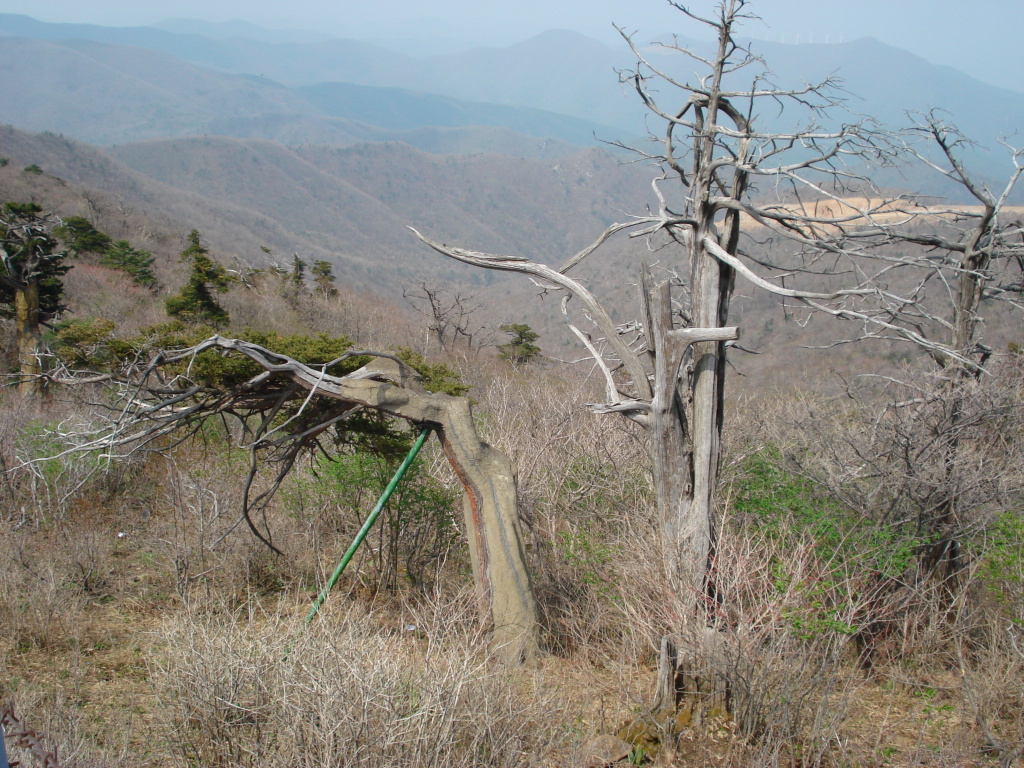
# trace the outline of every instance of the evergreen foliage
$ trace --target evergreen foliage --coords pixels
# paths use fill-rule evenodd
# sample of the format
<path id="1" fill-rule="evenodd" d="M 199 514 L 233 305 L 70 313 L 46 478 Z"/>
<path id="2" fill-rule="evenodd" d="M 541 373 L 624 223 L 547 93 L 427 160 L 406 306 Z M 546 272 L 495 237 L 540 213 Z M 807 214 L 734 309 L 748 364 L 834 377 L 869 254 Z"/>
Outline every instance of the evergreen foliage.
<path id="1" fill-rule="evenodd" d="M 128 240 L 116 240 L 101 255 L 99 260 L 102 265 L 127 273 L 136 284 L 147 287 L 156 287 L 156 278 L 151 267 L 154 260 L 151 251 L 133 248 Z"/>
<path id="2" fill-rule="evenodd" d="M 294 291 L 297 294 L 304 292 L 305 284 L 306 262 L 296 254 L 293 254 L 292 263 L 292 270 L 290 276 L 291 284 Z"/>
<path id="3" fill-rule="evenodd" d="M 38 204 L 5 202 L 0 210 L 0 260 L 0 316 L 13 317 L 15 293 L 34 281 L 38 287 L 40 320 L 46 320 L 63 311 L 62 295 L 63 287 L 62 277 L 71 267 L 64 263 L 66 253 L 58 249 L 58 244 L 50 232 L 48 219 Z"/>
<path id="4" fill-rule="evenodd" d="M 335 277 L 332 270 L 332 266 L 330 262 L 325 260 L 315 260 L 312 267 L 311 272 L 318 290 L 325 296 L 332 296 L 337 295 L 337 289 L 335 286 Z"/>
<path id="5" fill-rule="evenodd" d="M 123 365 L 168 351 L 193 347 L 217 332 L 213 326 L 176 320 L 148 328 L 133 337 L 118 337 L 113 322 L 99 318 L 69 321 L 57 327 L 54 342 L 54 354 L 69 367 L 96 370 L 116 370 Z M 352 349 L 349 338 L 325 335 L 289 335 L 245 329 L 237 337 L 315 368 L 326 365 L 325 372 L 334 376 L 343 376 L 370 362 L 367 356 L 342 357 Z M 164 365 L 163 370 L 171 376 L 182 375 L 212 398 L 230 397 L 264 370 L 247 358 L 209 350 L 174 365 Z M 342 421 L 326 436 L 339 448 L 347 447 L 373 453 L 388 458 L 399 458 L 407 452 L 411 443 L 411 434 L 405 426 L 375 411 L 362 411 Z M 400 349 L 396 356 L 419 373 L 427 390 L 459 396 L 469 391 L 452 369 L 441 363 L 427 363 L 422 356 L 408 349 Z M 286 433 L 300 433 L 313 427 L 337 404 L 329 399 L 316 398 L 308 402 L 301 397 L 281 406 L 277 423 L 287 424 Z M 279 373 L 260 384 L 260 390 L 282 392 L 289 382 L 286 376 Z"/>
<path id="6" fill-rule="evenodd" d="M 93 254 L 98 255 L 100 264 L 127 273 L 136 284 L 148 287 L 155 287 L 156 280 L 151 268 L 153 261 L 151 251 L 133 248 L 128 240 L 113 241 L 111 237 L 96 228 L 87 218 L 80 216 L 71 216 L 62 220 L 61 224 L 53 230 L 54 237 L 58 238 L 73 255 Z"/>
<path id="7" fill-rule="evenodd" d="M 102 318 L 70 320 L 56 327 L 54 352 L 64 363 L 102 370 L 117 368 L 123 362 L 130 362 L 165 352 L 191 347 L 216 334 L 216 329 L 209 325 L 187 322 L 179 319 L 146 328 L 134 336 L 118 337 L 114 323 Z M 311 335 L 289 335 L 245 329 L 237 337 L 315 367 L 330 363 L 349 351 L 352 342 L 345 337 L 332 337 L 325 334 Z M 189 380 L 214 394 L 233 390 L 261 372 L 259 366 L 245 358 L 227 356 L 209 350 L 177 368 L 166 365 L 166 370 L 179 374 L 187 374 Z M 328 366 L 325 372 L 341 377 L 366 363 L 367 357 L 352 357 Z"/>
<path id="8" fill-rule="evenodd" d="M 539 335 L 531 329 L 529 325 L 517 323 L 515 324 L 508 324 L 500 326 L 500 330 L 512 335 L 512 339 L 508 343 L 498 346 L 499 353 L 502 358 L 513 363 L 527 363 L 539 357 L 542 350 L 532 342 L 539 340 Z"/>
<path id="9" fill-rule="evenodd" d="M 200 233 L 193 229 L 188 236 L 188 244 L 181 254 L 181 261 L 191 262 L 191 270 L 188 280 L 179 294 L 166 300 L 166 310 L 169 315 L 192 323 L 204 323 L 220 328 L 229 322 L 229 315 L 214 297 L 213 292 L 223 293 L 227 291 L 231 281 L 224 267 L 216 263 L 209 255 L 209 251 L 201 244 Z"/>
<path id="10" fill-rule="evenodd" d="M 468 392 L 469 387 L 462 383 L 457 373 L 444 363 L 428 363 L 422 355 L 408 348 L 403 347 L 397 350 L 396 356 L 420 374 L 424 388 L 431 392 L 448 394 L 454 396 L 462 396 Z"/>
<path id="11" fill-rule="evenodd" d="M 101 254 L 111 247 L 112 241 L 110 237 L 97 229 L 87 218 L 80 216 L 71 216 L 63 220 L 61 225 L 54 229 L 53 235 L 62 241 L 71 253 L 77 256 L 86 253 Z"/>

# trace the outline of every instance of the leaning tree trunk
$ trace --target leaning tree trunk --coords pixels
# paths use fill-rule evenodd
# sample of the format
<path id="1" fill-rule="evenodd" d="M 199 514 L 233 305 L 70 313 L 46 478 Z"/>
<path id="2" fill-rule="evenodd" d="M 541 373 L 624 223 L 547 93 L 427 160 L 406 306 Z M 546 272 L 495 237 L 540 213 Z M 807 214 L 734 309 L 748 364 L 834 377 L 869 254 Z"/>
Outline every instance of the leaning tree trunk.
<path id="1" fill-rule="evenodd" d="M 41 393 L 41 376 L 42 369 L 39 357 L 40 340 L 39 319 L 39 301 L 38 282 L 28 281 L 25 285 L 15 290 L 15 319 L 20 377 L 18 387 L 19 392 L 24 396 L 35 397 Z"/>
<path id="2" fill-rule="evenodd" d="M 494 646 L 500 656 L 511 661 L 529 660 L 538 651 L 538 610 L 527 568 L 518 517 L 516 479 L 510 460 L 501 452 L 484 442 L 476 431 L 469 399 L 424 391 L 417 378 L 393 360 L 381 357 L 345 377 L 331 376 L 247 342 L 214 337 L 189 351 L 193 355 L 211 347 L 239 351 L 266 369 L 282 373 L 307 390 L 314 390 L 321 396 L 367 407 L 421 425 L 435 427 L 448 460 L 465 489 L 464 512 L 477 591 L 476 598 L 482 623 L 491 630 Z"/>
<path id="3" fill-rule="evenodd" d="M 512 464 L 505 454 L 484 443 L 476 433 L 469 401 L 464 398 L 450 398 L 439 433 L 446 456 L 465 489 L 464 512 L 477 591 L 477 599 L 482 621 L 491 623 L 492 639 L 502 655 L 513 660 L 525 660 L 536 654 L 538 617 L 532 585 L 525 563 L 525 557 L 518 519 L 516 480 Z"/>

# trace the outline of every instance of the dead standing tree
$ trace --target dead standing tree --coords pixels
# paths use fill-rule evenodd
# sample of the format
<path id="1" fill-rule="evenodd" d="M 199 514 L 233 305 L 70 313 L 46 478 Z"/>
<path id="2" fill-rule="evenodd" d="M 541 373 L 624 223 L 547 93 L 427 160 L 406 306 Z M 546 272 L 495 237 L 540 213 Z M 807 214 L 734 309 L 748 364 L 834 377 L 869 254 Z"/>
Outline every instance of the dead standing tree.
<path id="1" fill-rule="evenodd" d="M 465 489 L 464 515 L 477 591 L 476 596 L 482 625 L 489 628 L 498 654 L 511 661 L 527 660 L 537 652 L 537 609 L 518 525 L 515 473 L 508 457 L 479 439 L 468 398 L 425 391 L 417 373 L 391 354 L 349 351 L 329 362 L 312 366 L 249 342 L 215 336 L 191 347 L 123 364 L 116 373 L 92 375 L 57 372 L 49 377 L 55 383 L 77 385 L 100 383 L 112 384 L 117 395 L 105 428 L 61 436 L 76 446 L 70 450 L 99 450 L 108 455 L 131 453 L 182 441 L 212 418 L 236 417 L 251 456 L 250 471 L 245 483 L 244 518 L 254 534 L 274 549 L 269 530 L 260 527 L 252 516 L 262 511 L 302 453 L 325 449 L 321 442 L 358 415 L 377 414 L 435 430 L 447 458 Z M 232 356 L 256 365 L 254 374 L 227 386 L 216 377 L 202 376 L 200 370 L 218 356 Z M 269 488 L 254 496 L 250 495 L 259 466 L 275 463 L 278 469 Z M 370 355 L 370 362 L 341 376 L 329 373 L 338 363 Z"/>
<path id="2" fill-rule="evenodd" d="M 483 253 L 447 245 L 413 230 L 420 239 L 440 254 L 476 266 L 525 274 L 546 291 L 563 291 L 562 310 L 572 330 L 604 373 L 607 400 L 590 408 L 630 419 L 646 429 L 667 586 L 675 618 L 666 627 L 655 712 L 659 720 L 686 700 L 705 702 L 697 709 L 729 706 L 724 626 L 715 574 L 717 531 L 716 497 L 725 403 L 726 354 L 739 329 L 729 325 L 729 308 L 737 278 L 784 299 L 814 305 L 832 314 L 853 313 L 865 323 L 887 327 L 894 312 L 915 301 L 886 291 L 883 281 L 890 265 L 877 261 L 874 273 L 865 272 L 863 256 L 887 241 L 889 227 L 906 219 L 865 177 L 868 167 L 891 164 L 899 148 L 891 136 L 862 121 L 823 129 L 828 110 L 841 107 L 835 80 L 785 90 L 770 83 L 762 62 L 734 40 L 735 25 L 747 17 L 745 0 L 721 0 L 714 18 L 703 18 L 674 2 L 676 9 L 715 30 L 717 45 L 709 56 L 673 44 L 661 46 L 657 62 L 624 33 L 637 58 L 637 68 L 620 76 L 637 91 L 654 120 L 665 126 L 652 151 L 631 150 L 663 172 L 653 183 L 657 208 L 606 229 L 595 241 L 556 268 L 522 257 Z M 639 303 L 630 316 L 613 319 L 613 313 L 573 273 L 610 239 L 621 234 L 644 239 L 659 255 L 660 282 L 646 263 L 638 271 Z M 691 83 L 675 78 L 660 64 L 669 54 L 697 63 L 706 73 Z M 790 131 L 759 129 L 760 113 L 778 114 L 797 109 L 803 116 Z M 893 326 L 893 334 L 929 345 L 912 327 Z M 592 331 L 584 332 L 569 316 L 576 301 Z M 677 657 L 673 635 L 687 643 L 686 653 Z M 665 103 L 679 95 L 675 108 Z"/>
<path id="3" fill-rule="evenodd" d="M 973 203 L 957 204 L 909 195 L 885 203 L 864 233 L 872 238 L 871 247 L 858 250 L 859 270 L 874 270 L 874 278 L 864 283 L 879 286 L 901 280 L 909 285 L 901 302 L 879 289 L 861 307 L 825 305 L 811 296 L 796 296 L 801 307 L 862 325 L 862 332 L 834 344 L 878 340 L 908 342 L 927 354 L 940 369 L 959 379 L 982 376 L 993 349 L 977 337 L 986 317 L 997 309 L 1020 310 L 1024 286 L 1024 216 L 1007 204 L 1024 171 L 1024 149 L 1009 148 L 1013 167 L 1001 189 L 995 193 L 970 173 L 961 154 L 972 143 L 932 111 L 903 133 L 902 155 L 941 174 Z"/>
<path id="4" fill-rule="evenodd" d="M 930 232 L 899 231 L 894 234 L 902 242 L 923 246 L 925 250 L 903 261 L 930 282 L 940 285 L 946 309 L 940 315 L 923 303 L 917 307 L 916 322 L 937 327 L 939 337 L 950 351 L 928 350 L 940 369 L 956 371 L 960 376 L 978 376 L 993 350 L 976 338 L 983 321 L 983 302 L 1009 309 L 1021 309 L 1021 297 L 1024 293 L 1024 217 L 1019 209 L 1010 210 L 1007 204 L 1024 170 L 1024 149 L 1009 147 L 1013 168 L 1001 190 L 993 192 L 970 174 L 960 153 L 969 142 L 956 128 L 944 123 L 935 112 L 925 115 L 909 133 L 920 141 L 907 145 L 915 158 L 939 172 L 974 200 L 975 206 L 927 205 L 907 211 L 915 214 L 914 223 L 928 222 Z M 925 153 L 925 145 L 938 149 L 940 157 L 936 160 Z"/>
<path id="5" fill-rule="evenodd" d="M 856 311 L 830 309 L 835 316 L 863 324 L 860 333 L 836 343 L 878 339 L 911 342 L 935 364 L 924 381 L 914 381 L 912 373 L 892 375 L 888 382 L 897 392 L 883 412 L 876 417 L 876 436 L 887 435 L 879 447 L 860 446 L 862 460 L 883 474 L 894 471 L 902 480 L 887 485 L 912 501 L 918 536 L 922 539 L 922 565 L 927 572 L 941 565 L 947 574 L 959 569 L 960 538 L 983 528 L 994 509 L 994 488 L 1002 484 L 999 458 L 993 456 L 985 473 L 977 471 L 978 445 L 964 450 L 981 436 L 980 424 L 1005 420 L 1008 406 L 985 406 L 1015 387 L 1016 366 L 993 358 L 992 336 L 1002 329 L 1018 327 L 1024 289 L 1024 216 L 1008 203 L 1024 172 L 1024 150 L 1006 145 L 1012 166 L 1000 187 L 993 191 L 968 170 L 963 154 L 971 143 L 935 112 L 925 114 L 904 134 L 906 152 L 912 159 L 943 175 L 971 204 L 909 198 L 894 205 L 900 221 L 885 225 L 885 247 L 865 254 L 867 260 L 885 264 L 888 272 L 914 287 L 909 292 L 914 301 L 893 307 L 885 322 L 868 322 Z M 905 516 L 907 505 L 894 503 L 885 506 Z M 814 310 L 828 309 L 810 300 L 803 305 Z M 1009 382 L 997 382 L 1002 372 Z"/>
<path id="6" fill-rule="evenodd" d="M 455 286 L 441 286 L 422 281 L 413 289 L 402 288 L 403 297 L 416 311 L 427 319 L 426 330 L 441 352 L 452 352 L 463 341 L 468 352 L 473 352 L 475 342 L 478 350 L 481 346 L 485 328 L 474 316 L 482 309 L 473 295 Z"/>
<path id="7" fill-rule="evenodd" d="M 985 305 L 1020 311 L 1024 285 L 1024 217 L 1008 212 L 1007 202 L 1023 172 L 1024 150 L 1011 148 L 1013 169 L 1002 189 L 995 194 L 969 174 L 959 152 L 967 142 L 961 134 L 930 112 L 911 132 L 941 153 L 938 162 L 930 159 L 918 146 L 910 145 L 916 158 L 934 168 L 968 194 L 977 204 L 976 208 L 940 206 L 927 207 L 920 216 L 931 223 L 931 233 L 899 232 L 900 240 L 924 248 L 906 263 L 926 281 L 939 285 L 942 311 L 936 311 L 932 302 L 921 302 L 907 321 L 935 328 L 948 350 L 928 350 L 946 379 L 944 406 L 948 428 L 943 431 L 943 481 L 935 503 L 919 515 L 919 529 L 934 539 L 932 551 L 943 553 L 947 570 L 958 570 L 959 536 L 977 523 L 960 504 L 961 472 L 961 436 L 969 426 L 966 401 L 971 381 L 982 376 L 993 350 L 978 337 Z"/>
<path id="8" fill-rule="evenodd" d="M 721 449 L 727 345 L 739 335 L 728 323 L 730 303 L 737 275 L 781 297 L 812 301 L 837 312 L 871 296 L 872 306 L 859 311 L 880 323 L 902 299 L 885 293 L 857 264 L 861 252 L 875 247 L 885 232 L 875 217 L 892 211 L 860 174 L 867 161 L 888 161 L 892 148 L 887 137 L 859 123 L 823 131 L 815 120 L 837 104 L 832 80 L 787 91 L 767 84 L 762 62 L 734 40 L 735 25 L 747 17 L 744 0 L 723 0 L 714 18 L 702 18 L 673 2 L 680 11 L 714 29 L 718 45 L 709 57 L 672 44 L 660 47 L 707 68 L 695 84 L 678 80 L 654 63 L 624 34 L 638 59 L 637 69 L 622 75 L 665 128 L 654 152 L 631 150 L 662 167 L 663 175 L 654 182 L 658 210 L 609 227 L 593 242 L 557 269 L 525 258 L 483 253 L 446 245 L 413 230 L 420 239 L 441 254 L 478 267 L 523 273 L 548 290 L 564 291 L 563 310 L 568 321 L 570 300 L 577 300 L 596 333 L 588 334 L 570 322 L 570 327 L 604 372 L 608 401 L 591 407 L 599 413 L 618 413 L 646 428 L 669 587 L 683 604 L 682 622 L 696 616 L 701 627 L 712 617 L 716 599 L 713 574 L 716 533 L 715 493 Z M 646 264 L 639 272 L 639 308 L 629 321 L 619 324 L 591 291 L 569 274 L 610 239 L 623 232 L 646 238 L 661 249 L 661 269 L 673 276 L 656 284 Z M 761 108 L 777 111 L 781 104 L 811 113 L 803 127 L 787 133 L 760 131 L 754 124 Z M 754 253 L 768 238 L 793 244 L 784 273 Z M 830 255 L 829 283 L 845 275 L 851 287 L 823 292 L 785 286 L 824 283 L 823 270 L 814 265 Z M 681 185 L 682 205 L 673 207 L 661 185 L 668 180 Z M 660 88 L 683 95 L 681 108 L 662 106 Z M 756 201 L 752 194 L 755 180 L 762 188 Z M 775 269 L 774 281 L 757 273 Z M 747 236 L 756 232 L 761 244 Z"/>

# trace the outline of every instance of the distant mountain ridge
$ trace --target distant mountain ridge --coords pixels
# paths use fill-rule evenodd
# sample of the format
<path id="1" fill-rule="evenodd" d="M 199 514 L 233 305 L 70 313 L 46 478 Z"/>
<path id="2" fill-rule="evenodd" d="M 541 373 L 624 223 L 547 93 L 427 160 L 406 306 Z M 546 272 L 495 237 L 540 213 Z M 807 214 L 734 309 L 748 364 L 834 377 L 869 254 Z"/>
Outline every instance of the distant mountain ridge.
<path id="1" fill-rule="evenodd" d="M 632 143 L 643 130 L 643 109 L 628 85 L 619 83 L 614 68 L 631 63 L 627 49 L 613 48 L 571 32 L 553 31 L 511 47 L 422 57 L 405 56 L 359 41 L 337 40 L 298 44 L 229 36 L 224 27 L 213 27 L 208 35 L 175 33 L 160 29 L 48 24 L 23 16 L 0 14 L 0 120 L 31 130 L 56 132 L 97 144 L 122 144 L 173 137 L 214 136 L 275 141 L 290 146 L 316 145 L 349 146 L 365 142 L 400 141 L 427 152 L 465 154 L 484 152 L 550 160 L 572 152 L 572 145 L 619 139 Z M 859 114 L 873 114 L 887 124 L 907 124 L 905 111 L 945 105 L 969 137 L 996 150 L 972 155 L 969 162 L 997 185 L 1005 175 L 1008 159 L 995 140 L 1024 126 L 1024 94 L 997 89 L 898 49 L 866 39 L 838 45 L 784 45 L 754 41 L 750 46 L 772 66 L 774 82 L 788 87 L 840 73 L 850 94 L 847 112 L 837 111 L 824 125 L 859 119 Z M 901 178 L 898 170 L 882 181 L 934 194 L 945 191 L 932 177 Z M 791 127 L 795 117 L 770 110 L 760 116 L 762 127 Z M 664 48 L 650 47 L 643 51 L 656 65 L 669 67 Z M 258 33 L 236 24 L 230 33 Z M 25 77 L 26 62 L 32 62 L 32 78 Z"/>
<path id="2" fill-rule="evenodd" d="M 206 100 L 212 106 L 223 100 L 226 114 L 206 114 L 202 91 L 197 89 L 199 114 L 180 114 L 181 101 L 161 109 L 161 93 L 145 94 L 139 83 L 129 83 L 128 94 L 151 119 L 139 121 L 139 115 L 118 115 L 122 136 L 97 135 L 101 122 L 87 114 L 72 125 L 78 104 L 41 52 L 31 57 L 48 87 L 14 94 L 15 84 L 0 88 L 0 118 L 33 130 L 63 130 L 79 138 L 100 143 L 202 133 L 260 137 L 291 143 L 343 143 L 399 139 L 424 149 L 448 147 L 457 152 L 485 151 L 510 138 L 478 133 L 466 128 L 500 129 L 577 144 L 606 140 L 633 142 L 646 131 L 644 109 L 627 84 L 620 84 L 616 70 L 635 64 L 626 46 L 612 47 L 569 31 L 551 31 L 507 48 L 481 48 L 440 55 L 408 55 L 358 40 L 268 41 L 269 32 L 245 25 L 208 26 L 193 22 L 175 27 L 189 32 L 144 27 L 116 28 L 77 24 L 47 24 L 22 15 L 0 13 L 0 43 L 26 38 L 81 50 L 87 41 L 131 48 L 118 55 L 133 76 L 128 50 L 134 51 L 145 71 L 145 50 L 177 58 L 178 64 L 162 59 L 169 74 L 188 64 L 206 69 L 205 77 L 247 75 L 252 79 L 244 89 L 240 80 L 223 80 L 249 93 L 247 106 L 230 94 Z M 999 89 L 870 38 L 832 45 L 790 45 L 749 40 L 754 52 L 764 57 L 777 83 L 791 86 L 836 75 L 842 79 L 849 112 L 835 111 L 831 124 L 872 116 L 888 127 L 906 126 L 908 112 L 944 109 L 969 138 L 992 151 L 975 152 L 971 161 L 996 182 L 1005 172 L 1008 160 L 997 139 L 1015 135 L 1024 125 L 1024 93 Z M 5 79 L 24 79 L 20 65 L 33 52 L 23 47 L 20 62 L 8 57 L 0 71 Z M 126 105 L 108 105 L 94 87 L 87 109 L 121 111 Z M 644 47 L 652 61 L 675 70 L 680 63 L 667 61 L 664 48 Z M 762 125 L 770 130 L 791 120 L 790 115 L 762 114 Z M 457 114 L 461 136 L 441 136 Z M 49 106 L 49 113 L 27 97 L 62 103 L 64 110 Z M 122 86 L 107 87 L 107 100 L 121 96 Z M 519 140 L 515 151 L 530 153 L 530 143 Z M 374 120 L 397 125 L 401 116 L 403 129 L 374 125 Z M 708 44 L 679 38 L 678 43 L 703 48 Z M 262 83 L 269 91 L 253 95 L 254 83 Z M 344 100 L 331 102 L 330 93 L 345 92 Z M 293 98 L 302 92 L 306 98 L 299 107 Z M 415 132 L 428 128 L 431 135 L 420 138 Z M 183 90 L 169 83 L 174 98 Z M 395 135 L 394 130 L 413 131 L 409 136 Z M 184 79 L 202 79 L 192 71 Z M 692 61 L 679 74 L 687 77 Z M 282 94 L 291 89 L 291 103 Z M 163 125 L 156 119 L 167 111 Z"/>
<path id="3" fill-rule="evenodd" d="M 298 43 L 323 42 L 336 36 L 305 29 L 273 30 L 241 20 L 235 20 L 223 22 L 207 22 L 195 19 L 175 18 L 162 21 L 149 26 L 168 32 L 179 34 L 194 34 L 217 39 L 245 38 L 273 43 Z"/>
<path id="4" fill-rule="evenodd" d="M 229 72 L 261 75 L 289 86 L 332 82 L 405 89 L 472 101 L 539 108 L 613 126 L 636 134 L 643 109 L 617 81 L 615 70 L 635 63 L 626 46 L 612 47 L 573 32 L 553 30 L 507 48 L 480 48 L 447 55 L 407 56 L 364 41 L 333 39 L 310 42 L 267 42 L 268 31 L 244 24 L 231 27 L 239 36 L 225 37 L 225 26 L 187 22 L 187 33 L 149 27 L 116 28 L 77 24 L 48 24 L 23 15 L 0 14 L 0 35 L 56 40 L 77 39 L 136 46 L 167 53 L 192 63 Z M 758 40 L 748 41 L 782 80 L 795 83 L 838 73 L 869 114 L 881 112 L 886 122 L 899 119 L 903 110 L 946 108 L 960 121 L 995 116 L 994 126 L 1017 128 L 1024 106 L 1024 93 L 997 88 L 873 39 L 867 38 L 839 44 L 782 44 Z M 679 43 L 700 50 L 709 44 L 680 38 Z M 647 49 L 657 61 L 665 61 L 654 49 Z"/>
<path id="5" fill-rule="evenodd" d="M 547 157 L 571 151 L 569 145 L 595 144 L 594 135 L 611 129 L 570 117 L 533 109 L 477 104 L 405 91 L 326 83 L 303 90 L 292 89 L 253 75 L 227 74 L 196 66 L 166 54 L 139 48 L 86 41 L 48 41 L 0 36 L 0 119 L 28 130 L 52 130 L 95 144 L 112 144 L 166 137 L 206 134 L 266 138 L 288 144 L 315 143 L 345 145 L 366 141 L 404 141 L 428 151 L 481 152 L 504 146 L 508 154 Z M 20 76 L 26 61 L 35 61 L 32 79 Z"/>
<path id="6" fill-rule="evenodd" d="M 537 137 L 555 137 L 583 146 L 594 144 L 596 135 L 613 133 L 614 129 L 607 126 L 544 110 L 468 101 L 415 92 L 407 89 L 363 86 L 349 83 L 322 83 L 314 85 L 297 87 L 292 89 L 323 113 L 333 117 L 356 120 L 388 130 L 411 130 L 425 126 L 448 128 L 474 126 L 498 126 Z"/>

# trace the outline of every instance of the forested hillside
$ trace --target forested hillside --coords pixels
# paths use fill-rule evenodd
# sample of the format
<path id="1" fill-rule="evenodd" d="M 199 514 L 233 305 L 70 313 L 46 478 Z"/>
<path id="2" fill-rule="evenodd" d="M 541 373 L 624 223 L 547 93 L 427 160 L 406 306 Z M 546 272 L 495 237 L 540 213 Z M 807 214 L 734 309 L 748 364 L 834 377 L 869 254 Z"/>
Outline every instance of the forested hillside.
<path id="1" fill-rule="evenodd" d="M 193 132 L 267 138 L 289 143 L 324 142 L 397 138 L 429 150 L 414 130 L 402 136 L 360 133 L 369 125 L 388 130 L 399 102 L 403 124 L 416 123 L 418 127 L 499 125 L 533 136 L 590 144 L 594 139 L 632 142 L 646 133 L 644 109 L 630 87 L 619 83 L 616 73 L 633 61 L 625 44 L 613 48 L 569 31 L 550 32 L 507 48 L 485 48 L 425 56 L 401 53 L 355 40 L 268 42 L 251 30 L 228 37 L 213 27 L 208 34 L 170 32 L 162 29 L 46 24 L 21 16 L 0 13 L 0 68 L 6 68 L 0 119 L 31 130 L 58 130 L 85 141 L 109 143 L 152 137 L 158 125 L 166 136 Z M 975 156 L 991 179 L 998 178 L 1001 157 L 997 138 L 1013 134 L 1024 118 L 1024 95 L 992 86 L 869 38 L 835 44 L 786 45 L 759 40 L 747 43 L 769 63 L 771 82 L 789 88 L 835 76 L 841 83 L 844 106 L 823 117 L 825 125 L 870 116 L 891 129 L 907 125 L 907 113 L 941 108 L 984 149 Z M 40 106 L 32 96 L 52 92 L 64 108 L 46 124 L 34 120 Z M 639 34 L 636 41 L 653 64 L 671 61 L 671 54 Z M 89 120 L 90 110 L 105 108 L 113 117 L 129 106 L 120 93 L 133 93 L 134 110 L 119 120 Z M 17 72 L 21 53 L 37 62 L 36 87 L 30 88 Z M 74 90 L 61 74 L 73 60 L 84 87 Z M 339 87 L 350 89 L 347 100 L 324 105 L 324 93 Z M 932 193 L 957 191 L 925 176 L 911 180 L 916 189 L 930 180 Z M 772 128 L 788 127 L 786 115 L 768 111 L 762 117 Z M 447 151 L 475 151 L 472 136 Z M 708 44 L 680 38 L 679 43 L 709 53 Z M 362 85 L 361 98 L 351 99 L 352 87 Z M 148 72 L 158 69 L 158 82 L 148 82 Z M 152 85 L 169 89 L 165 100 Z M 312 104 L 301 96 L 315 93 Z"/>
<path id="2" fill-rule="evenodd" d="M 209 135 L 264 138 L 287 144 L 327 144 L 339 146 L 368 141 L 401 141 L 430 150 L 454 153 L 489 151 L 532 157 L 553 155 L 545 142 L 565 152 L 570 144 L 588 146 L 619 132 L 594 120 L 534 108 L 477 102 L 409 90 L 327 82 L 293 89 L 256 74 L 227 74 L 193 65 L 173 56 L 140 48 L 77 40 L 38 40 L 0 36 L 0 72 L 6 73 L 0 86 L 0 119 L 28 130 L 50 130 L 95 144 L 115 144 L 161 137 Z M 16 75 L 26 60 L 40 62 L 30 82 Z"/>

